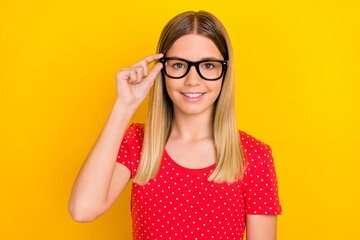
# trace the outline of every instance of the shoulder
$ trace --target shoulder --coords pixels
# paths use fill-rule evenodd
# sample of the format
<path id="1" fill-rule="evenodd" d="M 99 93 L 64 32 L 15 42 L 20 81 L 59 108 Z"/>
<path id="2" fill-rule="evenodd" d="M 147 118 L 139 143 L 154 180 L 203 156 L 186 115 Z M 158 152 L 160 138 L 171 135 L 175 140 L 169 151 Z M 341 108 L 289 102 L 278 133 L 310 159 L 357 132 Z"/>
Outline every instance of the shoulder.
<path id="1" fill-rule="evenodd" d="M 131 123 L 127 128 L 124 135 L 123 139 L 118 152 L 117 162 L 118 162 L 126 166 L 131 172 L 131 179 L 135 175 L 140 159 L 140 154 L 142 150 L 143 139 L 144 127 L 144 123 Z"/>
<path id="2" fill-rule="evenodd" d="M 143 123 L 131 123 L 127 128 L 125 133 L 124 136 L 124 141 L 129 144 L 135 144 L 141 142 L 139 141 L 143 139 L 144 132 L 144 128 L 145 124 Z"/>
<path id="3" fill-rule="evenodd" d="M 258 138 L 253 136 L 246 132 L 239 130 L 239 134 L 241 143 L 241 147 L 243 150 L 244 155 L 246 159 L 246 164 L 248 168 L 247 171 L 251 169 L 253 167 L 258 170 L 259 170 L 258 166 L 260 165 L 261 166 L 265 164 L 267 166 L 271 163 L 273 163 L 272 152 L 271 146 Z"/>
<path id="4" fill-rule="evenodd" d="M 243 193 L 245 197 L 245 214 L 281 215 L 282 211 L 281 206 L 279 201 L 277 177 L 271 148 L 268 144 L 249 134 L 239 130 L 242 148 L 243 148 L 246 159 L 246 166 L 242 183 Z"/>
<path id="5" fill-rule="evenodd" d="M 271 153 L 271 149 L 270 145 L 261 140 L 246 132 L 241 130 L 238 130 L 241 143 L 242 146 L 244 150 L 248 155 L 252 153 L 269 152 Z"/>

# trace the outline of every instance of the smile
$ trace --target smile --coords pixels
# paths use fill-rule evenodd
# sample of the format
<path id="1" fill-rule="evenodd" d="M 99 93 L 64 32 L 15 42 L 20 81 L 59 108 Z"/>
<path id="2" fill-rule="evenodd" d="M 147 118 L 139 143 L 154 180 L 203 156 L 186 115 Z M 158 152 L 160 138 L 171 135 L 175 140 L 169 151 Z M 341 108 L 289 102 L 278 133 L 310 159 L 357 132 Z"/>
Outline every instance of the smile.
<path id="1" fill-rule="evenodd" d="M 189 101 L 193 102 L 200 101 L 206 93 L 205 92 L 203 93 L 181 93 L 184 98 Z"/>

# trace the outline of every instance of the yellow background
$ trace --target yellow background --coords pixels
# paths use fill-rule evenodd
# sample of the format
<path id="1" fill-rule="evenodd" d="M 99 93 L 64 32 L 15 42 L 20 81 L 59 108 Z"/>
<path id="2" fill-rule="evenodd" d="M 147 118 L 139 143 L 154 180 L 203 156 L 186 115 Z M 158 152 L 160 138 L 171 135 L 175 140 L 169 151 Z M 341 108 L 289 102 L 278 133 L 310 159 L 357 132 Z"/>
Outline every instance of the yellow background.
<path id="1" fill-rule="evenodd" d="M 237 83 L 237 119 L 239 128 L 272 146 L 279 185 L 279 194 L 284 214 L 278 217 L 278 240 L 329 239 L 360 239 L 359 229 L 359 136 L 360 26 L 360 1 L 290 1 L 284 0 L 258 1 L 104 1 L 13 1 L 1 1 L 0 9 L 1 145 L 1 224 L 0 239 L 131 239 L 131 225 L 130 204 L 131 182 L 108 212 L 91 223 L 76 223 L 67 212 L 70 191 L 80 168 L 104 126 L 117 96 L 115 74 L 122 68 L 127 67 L 154 53 L 161 30 L 170 18 L 181 12 L 189 10 L 206 10 L 217 16 L 227 28 L 234 48 Z M 133 117 L 131 122 L 146 122 L 148 96 Z"/>

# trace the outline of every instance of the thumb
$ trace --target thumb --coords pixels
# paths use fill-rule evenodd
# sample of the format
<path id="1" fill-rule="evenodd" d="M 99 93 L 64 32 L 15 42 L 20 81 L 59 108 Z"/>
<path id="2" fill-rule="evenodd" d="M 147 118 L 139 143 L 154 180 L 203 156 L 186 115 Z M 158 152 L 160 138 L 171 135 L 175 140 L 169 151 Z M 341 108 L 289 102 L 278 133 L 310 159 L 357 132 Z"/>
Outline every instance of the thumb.
<path id="1" fill-rule="evenodd" d="M 152 84 L 154 80 L 160 71 L 162 69 L 163 65 L 160 61 L 159 63 L 156 63 L 153 67 L 150 72 L 146 77 L 145 79 L 146 81 L 150 81 Z"/>

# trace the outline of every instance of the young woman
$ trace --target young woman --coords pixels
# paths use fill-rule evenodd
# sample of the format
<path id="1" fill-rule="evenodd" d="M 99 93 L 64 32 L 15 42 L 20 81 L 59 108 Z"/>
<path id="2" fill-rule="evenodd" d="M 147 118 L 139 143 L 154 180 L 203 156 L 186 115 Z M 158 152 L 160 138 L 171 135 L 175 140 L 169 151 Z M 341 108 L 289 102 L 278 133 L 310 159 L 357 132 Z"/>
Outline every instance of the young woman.
<path id="1" fill-rule="evenodd" d="M 246 236 L 248 240 L 276 240 L 277 215 L 283 214 L 279 199 L 277 180 L 271 148 L 265 143 L 237 128 L 235 110 L 235 85 L 233 53 L 231 43 L 225 28 L 215 16 L 205 11 L 188 11 L 178 15 L 169 21 L 162 31 L 157 48 L 157 54 L 147 57 L 128 68 L 124 68 L 116 74 L 118 97 L 108 120 L 100 136 L 86 160 L 74 184 L 69 203 L 69 212 L 76 222 L 88 222 L 94 220 L 109 209 L 132 178 L 131 209 L 134 239 L 243 239 L 246 225 Z M 150 91 L 150 101 L 147 123 L 129 123 L 133 114 Z M 147 64 L 156 61 L 150 72 Z"/>

